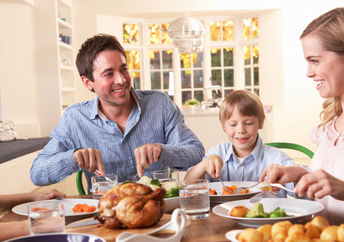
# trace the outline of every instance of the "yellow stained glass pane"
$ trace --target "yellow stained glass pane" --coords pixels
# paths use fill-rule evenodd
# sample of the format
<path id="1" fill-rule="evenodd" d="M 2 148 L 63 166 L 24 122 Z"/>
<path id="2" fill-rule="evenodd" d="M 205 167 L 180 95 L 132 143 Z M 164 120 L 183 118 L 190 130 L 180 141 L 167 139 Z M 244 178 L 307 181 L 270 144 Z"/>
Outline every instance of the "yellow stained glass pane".
<path id="1" fill-rule="evenodd" d="M 123 25 L 123 43 L 128 44 L 135 44 L 139 43 L 140 39 L 139 29 L 139 25 L 137 24 L 130 24 L 126 23 L 124 24 Z"/>
<path id="2" fill-rule="evenodd" d="M 131 24 L 131 34 L 130 32 L 131 38 L 131 44 L 135 44 L 139 43 L 140 39 L 139 30 L 139 25 L 137 24 Z"/>
<path id="3" fill-rule="evenodd" d="M 257 17 L 252 19 L 251 29 L 252 33 L 252 37 L 253 39 L 258 37 L 258 19 Z"/>
<path id="4" fill-rule="evenodd" d="M 247 18 L 249 19 L 243 19 L 243 38 L 244 40 L 248 40 L 251 39 L 251 18 Z"/>
<path id="5" fill-rule="evenodd" d="M 125 51 L 127 59 L 127 63 L 128 69 L 132 69 L 132 64 L 130 51 Z"/>
<path id="6" fill-rule="evenodd" d="M 223 35 L 223 40 L 226 41 L 233 41 L 234 39 L 234 25 L 233 21 L 227 20 L 229 21 L 225 21 L 222 23 Z"/>
<path id="7" fill-rule="evenodd" d="M 168 29 L 170 25 L 168 24 L 161 24 L 161 42 L 167 44 L 171 44 L 172 42 L 172 40 L 168 33 Z"/>
<path id="8" fill-rule="evenodd" d="M 149 44 L 159 44 L 160 42 L 160 24 L 150 24 L 148 25 L 149 35 Z"/>
<path id="9" fill-rule="evenodd" d="M 219 21 L 211 21 L 210 24 L 210 40 L 213 41 L 220 41 L 221 39 L 221 22 Z"/>
<path id="10" fill-rule="evenodd" d="M 136 70 L 140 70 L 140 58 L 139 51 L 135 50 L 133 51 L 131 51 L 132 59 L 132 64 L 133 62 L 132 67 L 133 65 L 132 69 Z"/>
<path id="11" fill-rule="evenodd" d="M 245 64 L 250 64 L 251 52 L 251 46 L 243 46 L 244 60 Z"/>
<path id="12" fill-rule="evenodd" d="M 130 25 L 128 24 L 123 24 L 123 43 L 128 44 L 130 43 Z"/>

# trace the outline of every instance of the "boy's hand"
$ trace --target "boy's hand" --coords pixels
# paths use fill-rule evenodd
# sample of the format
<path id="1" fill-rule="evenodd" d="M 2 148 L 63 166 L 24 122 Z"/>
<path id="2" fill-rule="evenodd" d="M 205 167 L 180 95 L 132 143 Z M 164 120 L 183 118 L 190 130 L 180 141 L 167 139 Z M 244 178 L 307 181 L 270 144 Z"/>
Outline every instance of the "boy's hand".
<path id="1" fill-rule="evenodd" d="M 203 168 L 211 177 L 215 178 L 219 178 L 221 174 L 221 171 L 223 164 L 222 158 L 217 155 L 212 155 L 202 160 Z"/>

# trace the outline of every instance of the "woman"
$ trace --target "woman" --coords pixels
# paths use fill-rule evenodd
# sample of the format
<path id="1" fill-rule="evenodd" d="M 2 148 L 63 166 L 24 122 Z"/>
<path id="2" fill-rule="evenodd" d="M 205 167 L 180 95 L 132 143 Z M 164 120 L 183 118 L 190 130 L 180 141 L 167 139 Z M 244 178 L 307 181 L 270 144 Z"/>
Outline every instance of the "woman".
<path id="1" fill-rule="evenodd" d="M 265 177 L 265 183 L 272 183 L 276 182 L 280 183 L 295 182 L 296 184 L 294 191 L 300 196 L 305 195 L 322 203 L 325 207 L 323 214 L 332 224 L 338 224 L 344 220 L 344 115 L 343 111 L 344 105 L 344 8 L 336 8 L 320 16 L 309 24 L 303 32 L 300 38 L 302 43 L 304 56 L 308 64 L 307 73 L 307 77 L 311 78 L 317 83 L 316 88 L 319 92 L 320 96 L 326 99 L 323 104 L 323 109 L 320 115 L 322 123 L 314 129 L 311 135 L 311 140 L 317 144 L 317 150 L 311 162 L 311 168 L 312 172 L 308 172 L 304 168 L 295 166 L 287 167 L 276 165 L 271 165 L 265 169 L 260 178 L 261 182 Z"/>

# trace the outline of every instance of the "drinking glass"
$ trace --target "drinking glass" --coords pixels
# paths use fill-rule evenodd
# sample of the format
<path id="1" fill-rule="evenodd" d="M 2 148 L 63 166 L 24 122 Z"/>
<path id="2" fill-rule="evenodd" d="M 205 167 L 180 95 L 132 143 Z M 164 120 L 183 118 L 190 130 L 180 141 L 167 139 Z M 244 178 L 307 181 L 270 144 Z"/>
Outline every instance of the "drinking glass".
<path id="1" fill-rule="evenodd" d="M 205 179 L 195 179 L 194 181 L 187 183 L 179 190 L 180 206 L 184 209 L 186 213 L 192 220 L 205 219 L 209 217 L 210 211 L 209 186 L 209 182 Z"/>
<path id="2" fill-rule="evenodd" d="M 30 234 L 32 235 L 48 233 L 60 233 L 64 232 L 65 228 L 65 222 L 64 209 L 62 201 L 56 200 L 47 200 L 45 201 L 41 201 L 29 203 L 27 207 L 28 209 L 28 215 L 30 222 Z"/>
<path id="3" fill-rule="evenodd" d="M 89 190 L 92 192 L 94 200 L 95 199 L 99 199 L 103 194 L 117 185 L 118 181 L 118 176 L 115 174 L 108 174 L 105 176 L 92 176 L 91 179 L 92 188 Z"/>
<path id="4" fill-rule="evenodd" d="M 157 170 L 152 172 L 153 179 L 159 179 L 159 181 L 164 181 L 172 178 L 178 182 L 179 180 L 179 174 L 178 170 L 176 170 L 172 168 L 168 167 L 167 169 L 161 170 Z"/>

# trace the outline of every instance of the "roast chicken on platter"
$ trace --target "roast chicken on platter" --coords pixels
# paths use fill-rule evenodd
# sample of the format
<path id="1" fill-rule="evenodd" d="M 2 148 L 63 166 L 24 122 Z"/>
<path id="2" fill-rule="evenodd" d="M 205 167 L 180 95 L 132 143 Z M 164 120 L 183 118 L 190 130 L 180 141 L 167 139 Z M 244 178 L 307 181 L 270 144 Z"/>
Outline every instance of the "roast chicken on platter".
<path id="1" fill-rule="evenodd" d="M 100 198 L 98 206 L 99 214 L 97 218 L 102 225 L 106 228 L 114 229 L 127 228 L 139 228 L 152 226 L 160 220 L 165 210 L 166 205 L 164 199 L 165 193 L 165 189 L 159 188 L 154 191 L 148 186 L 137 183 L 124 183 L 115 187 L 107 192 Z"/>

